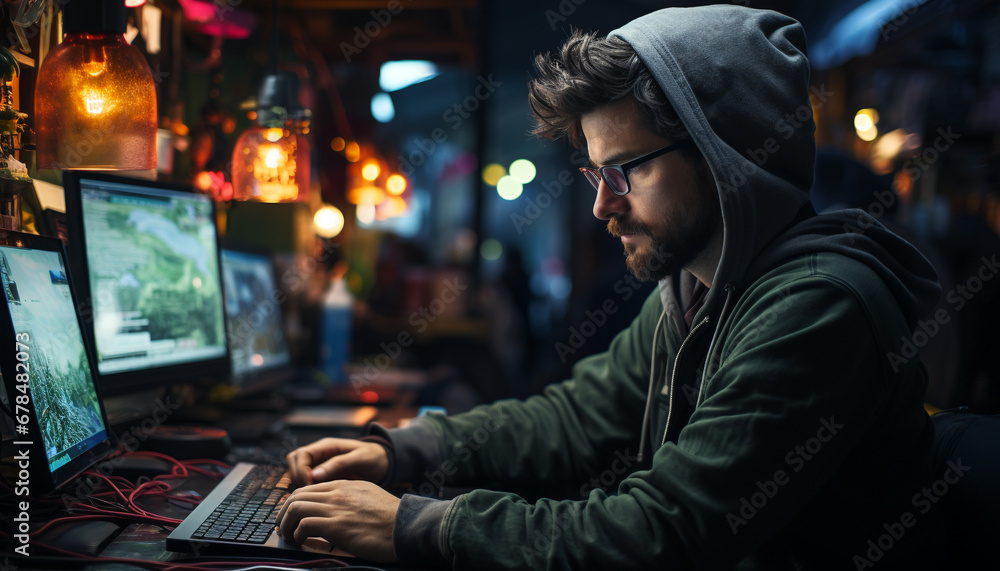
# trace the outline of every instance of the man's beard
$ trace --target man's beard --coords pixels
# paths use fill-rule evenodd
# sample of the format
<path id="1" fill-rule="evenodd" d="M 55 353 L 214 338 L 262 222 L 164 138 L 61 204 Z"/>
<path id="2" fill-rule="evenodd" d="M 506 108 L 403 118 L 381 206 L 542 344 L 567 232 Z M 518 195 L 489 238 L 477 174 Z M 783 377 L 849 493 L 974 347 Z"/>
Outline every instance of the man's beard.
<path id="1" fill-rule="evenodd" d="M 650 239 L 648 245 L 623 244 L 627 267 L 636 278 L 642 281 L 660 280 L 677 272 L 691 263 L 706 248 L 721 224 L 721 216 L 718 210 L 713 210 L 706 200 L 701 200 L 690 207 L 672 210 L 665 221 L 665 236 L 657 236 L 645 225 L 634 221 L 621 223 L 617 217 L 610 218 L 607 226 L 608 232 L 617 237 L 626 234 L 634 234 L 646 236 Z"/>

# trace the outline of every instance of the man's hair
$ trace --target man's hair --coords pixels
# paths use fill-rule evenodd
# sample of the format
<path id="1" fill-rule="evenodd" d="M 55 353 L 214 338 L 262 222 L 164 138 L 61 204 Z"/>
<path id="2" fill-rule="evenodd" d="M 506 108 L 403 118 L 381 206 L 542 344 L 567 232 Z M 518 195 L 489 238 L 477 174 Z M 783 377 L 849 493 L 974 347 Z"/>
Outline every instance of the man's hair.
<path id="1" fill-rule="evenodd" d="M 595 32 L 585 33 L 575 29 L 562 47 L 558 57 L 548 53 L 537 55 L 535 61 L 538 76 L 529 82 L 529 103 L 536 118 L 533 134 L 549 139 L 557 139 L 567 135 L 574 146 L 581 145 L 580 117 L 585 114 L 630 97 L 634 99 L 643 124 L 650 125 L 656 134 L 673 142 L 684 140 L 689 136 L 655 79 L 628 43 L 618 37 L 598 38 Z"/>

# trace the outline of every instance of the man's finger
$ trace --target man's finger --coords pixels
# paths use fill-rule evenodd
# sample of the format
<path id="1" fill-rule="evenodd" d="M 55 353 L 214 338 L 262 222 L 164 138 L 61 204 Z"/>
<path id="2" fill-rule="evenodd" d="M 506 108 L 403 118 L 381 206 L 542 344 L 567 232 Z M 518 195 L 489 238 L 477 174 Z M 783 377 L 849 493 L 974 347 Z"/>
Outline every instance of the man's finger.
<path id="1" fill-rule="evenodd" d="M 324 503 L 313 501 L 297 501 L 293 503 L 288 502 L 283 506 L 282 513 L 278 527 L 280 535 L 286 539 L 293 539 L 295 530 L 303 518 L 311 517 L 322 518 L 328 518 L 337 513 L 338 509 Z"/>
<path id="2" fill-rule="evenodd" d="M 284 503 L 276 518 L 276 524 L 280 524 L 284 515 L 292 503 L 305 500 L 312 501 L 325 502 L 327 497 L 326 493 L 336 487 L 335 482 L 325 482 L 320 484 L 316 484 L 300 488 L 291 493 Z"/>
<path id="3" fill-rule="evenodd" d="M 311 467 L 313 460 L 312 455 L 304 447 L 294 451 L 289 455 L 288 462 L 290 472 L 293 479 L 298 483 L 307 485 L 313 483 L 311 472 Z"/>
<path id="4" fill-rule="evenodd" d="M 324 462 L 310 471 L 310 476 L 313 482 L 321 483 L 335 479 L 342 479 L 348 475 L 340 473 L 343 465 L 348 454 L 336 456 Z"/>
<path id="5" fill-rule="evenodd" d="M 335 543 L 333 536 L 338 527 L 336 521 L 329 517 L 317 516 L 309 516 L 301 519 L 296 527 L 292 530 L 292 538 L 295 543 L 300 544 L 304 542 L 311 537 L 321 537 L 334 545 Z"/>

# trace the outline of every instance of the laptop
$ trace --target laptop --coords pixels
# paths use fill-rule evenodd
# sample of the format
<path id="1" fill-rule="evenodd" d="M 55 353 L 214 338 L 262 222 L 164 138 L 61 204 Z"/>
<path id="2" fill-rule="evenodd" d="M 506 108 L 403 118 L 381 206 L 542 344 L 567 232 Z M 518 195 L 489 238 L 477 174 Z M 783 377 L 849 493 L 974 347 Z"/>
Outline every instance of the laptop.
<path id="1" fill-rule="evenodd" d="M 27 501 L 59 488 L 116 450 L 108 428 L 106 411 L 98 389 L 92 355 L 85 342 L 62 240 L 9 231 L 0 231 L 0 275 L 4 297 L 0 314 L 0 341 L 12 350 L 0 351 L 0 369 L 5 390 L 1 392 L 6 406 L 14 413 L 13 444 L 31 478 L 22 479 L 24 491 L 14 490 Z"/>

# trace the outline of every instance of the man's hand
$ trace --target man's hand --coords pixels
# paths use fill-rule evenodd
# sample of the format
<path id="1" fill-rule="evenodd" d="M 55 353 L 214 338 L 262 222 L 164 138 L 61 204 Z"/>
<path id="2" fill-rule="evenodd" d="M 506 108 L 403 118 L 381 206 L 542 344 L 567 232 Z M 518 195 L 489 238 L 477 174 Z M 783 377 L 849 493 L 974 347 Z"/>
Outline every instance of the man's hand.
<path id="1" fill-rule="evenodd" d="M 291 477 L 297 484 L 307 485 L 319 482 L 342 479 L 376 481 L 383 479 L 388 471 L 389 460 L 385 448 L 377 443 L 350 439 L 326 438 L 300 448 L 288 454 L 286 458 Z"/>
<path id="2" fill-rule="evenodd" d="M 379 562 L 396 562 L 392 541 L 395 516 L 400 502 L 398 498 L 370 482 L 337 480 L 299 488 L 292 493 L 285 502 L 276 519 L 282 537 L 300 544 L 310 537 L 320 537 L 355 556 Z"/>

